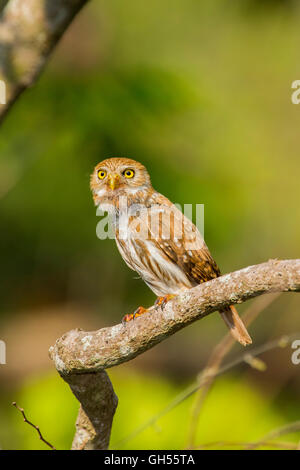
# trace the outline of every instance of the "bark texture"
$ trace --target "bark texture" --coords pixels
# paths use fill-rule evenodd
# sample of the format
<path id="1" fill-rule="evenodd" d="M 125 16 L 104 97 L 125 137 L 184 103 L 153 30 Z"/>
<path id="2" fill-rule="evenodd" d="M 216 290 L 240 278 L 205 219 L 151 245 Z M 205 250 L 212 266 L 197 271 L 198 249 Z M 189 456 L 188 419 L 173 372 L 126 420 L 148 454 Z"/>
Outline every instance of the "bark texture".
<path id="1" fill-rule="evenodd" d="M 61 337 L 49 351 L 60 374 L 64 376 L 98 371 L 109 368 L 130 360 L 162 341 L 179 330 L 213 312 L 221 310 L 226 306 L 243 302 L 249 299 L 265 293 L 295 291 L 300 291 L 300 260 L 271 260 L 262 264 L 248 267 L 243 269 L 220 277 L 184 291 L 166 304 L 164 309 L 152 306 L 147 313 L 130 322 L 90 332 L 83 331 L 79 329 L 72 330 Z"/>
<path id="2" fill-rule="evenodd" d="M 6 92 L 6 104 L 0 104 L 0 123 L 15 101 L 24 90 L 34 84 L 47 61 L 52 51 L 76 14 L 86 4 L 88 0 L 10 0 L 3 9 L 0 21 L 0 80 L 4 81 Z"/>
<path id="3" fill-rule="evenodd" d="M 271 260 L 262 264 L 248 267 L 220 277 L 185 291 L 166 304 L 164 309 L 154 306 L 145 314 L 131 322 L 110 327 L 91 332 L 86 332 L 79 329 L 73 330 L 63 335 L 49 351 L 57 369 L 81 404 L 76 424 L 76 432 L 73 443 L 72 449 L 108 449 L 112 421 L 117 405 L 117 399 L 105 369 L 109 368 L 130 360 L 167 338 L 179 330 L 215 311 L 221 310 L 226 306 L 242 302 L 265 293 L 300 291 L 300 259 L 295 260 Z"/>
<path id="4" fill-rule="evenodd" d="M 72 450 L 91 450 L 98 449 L 102 450 L 108 448 L 113 417 L 117 406 L 118 400 L 106 371 L 102 371 L 97 373 L 91 373 L 83 375 L 73 375 L 68 379 L 68 383 L 73 393 L 81 404 L 76 423 L 76 431 L 72 446 Z"/>

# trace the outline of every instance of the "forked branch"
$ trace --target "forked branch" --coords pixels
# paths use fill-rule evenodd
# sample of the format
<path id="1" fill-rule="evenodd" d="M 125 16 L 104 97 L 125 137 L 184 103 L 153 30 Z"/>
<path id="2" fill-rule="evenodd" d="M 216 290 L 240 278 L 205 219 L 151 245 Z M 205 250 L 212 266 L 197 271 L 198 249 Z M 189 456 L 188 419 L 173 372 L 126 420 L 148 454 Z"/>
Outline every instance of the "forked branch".
<path id="1" fill-rule="evenodd" d="M 185 291 L 167 303 L 164 309 L 152 306 L 146 314 L 129 323 L 121 324 L 91 332 L 86 332 L 79 329 L 73 330 L 62 336 L 50 350 L 50 355 L 59 373 L 68 384 L 81 405 L 76 424 L 76 432 L 72 449 L 104 449 L 108 447 L 113 416 L 117 405 L 117 399 L 105 369 L 130 360 L 172 335 L 177 331 L 202 318 L 231 304 L 241 303 L 251 298 L 267 293 L 300 291 L 300 259 L 294 260 L 273 260 L 228 274 Z"/>

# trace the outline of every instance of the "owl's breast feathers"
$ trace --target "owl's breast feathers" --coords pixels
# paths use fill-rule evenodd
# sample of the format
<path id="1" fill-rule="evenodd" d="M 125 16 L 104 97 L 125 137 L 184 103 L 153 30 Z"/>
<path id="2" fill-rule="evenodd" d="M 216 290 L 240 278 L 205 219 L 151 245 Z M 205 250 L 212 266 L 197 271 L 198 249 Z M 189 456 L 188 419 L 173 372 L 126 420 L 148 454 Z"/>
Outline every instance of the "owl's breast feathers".
<path id="1" fill-rule="evenodd" d="M 154 192 L 145 198 L 138 213 L 128 213 L 124 220 L 127 230 L 124 238 L 124 227 L 116 227 L 116 242 L 122 256 L 130 268 L 137 271 L 144 280 L 157 295 L 164 295 L 168 293 L 177 293 L 183 288 L 191 287 L 219 276 L 221 272 L 212 257 L 200 233 L 193 223 L 175 206 L 161 194 Z M 123 234 L 119 233 L 123 230 Z"/>

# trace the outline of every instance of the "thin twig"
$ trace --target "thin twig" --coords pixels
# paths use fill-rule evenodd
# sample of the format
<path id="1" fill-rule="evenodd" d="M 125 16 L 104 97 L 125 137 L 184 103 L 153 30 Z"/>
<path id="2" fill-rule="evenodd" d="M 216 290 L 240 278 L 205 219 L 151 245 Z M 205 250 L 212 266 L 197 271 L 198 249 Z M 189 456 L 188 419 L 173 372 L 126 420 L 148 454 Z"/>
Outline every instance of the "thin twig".
<path id="1" fill-rule="evenodd" d="M 13 402 L 12 405 L 20 411 L 23 417 L 24 421 L 25 422 L 31 426 L 38 432 L 39 438 L 41 440 L 48 446 L 53 450 L 56 450 L 56 448 L 43 437 L 41 432 L 39 428 L 40 427 L 33 424 L 33 423 L 28 420 L 25 414 L 24 409 L 18 406 L 16 402 Z"/>
<path id="2" fill-rule="evenodd" d="M 212 447 L 215 449 L 222 447 L 240 447 L 246 450 L 250 448 L 253 443 L 229 441 L 216 441 L 214 442 L 207 443 L 195 448 L 197 449 L 202 450 Z M 257 447 L 272 447 L 282 449 L 293 450 L 297 450 L 297 444 L 291 442 L 277 441 L 265 441 Z"/>
<path id="3" fill-rule="evenodd" d="M 198 391 L 201 387 L 205 386 L 206 382 L 203 382 L 200 386 L 198 382 L 192 384 L 175 397 L 170 403 L 165 406 L 162 410 L 133 431 L 126 437 L 116 443 L 113 447 L 113 449 L 117 449 L 125 444 L 134 438 L 148 428 L 152 426 L 162 417 L 175 408 L 184 401 Z M 290 335 L 286 335 L 262 345 L 252 350 L 251 353 L 254 357 L 276 348 L 287 346 L 290 342 L 299 337 L 300 332 L 297 332 Z M 219 376 L 238 365 L 245 362 L 245 353 L 222 367 L 215 373 L 215 376 Z M 210 380 L 210 376 L 209 378 L 205 380 Z"/>
<path id="4" fill-rule="evenodd" d="M 294 433 L 300 431 L 300 421 L 296 421 L 294 422 L 283 426 L 274 430 L 273 430 L 267 434 L 261 439 L 249 445 L 248 449 L 252 449 L 252 450 L 258 447 L 263 445 L 266 441 L 272 440 L 283 435 Z"/>
<path id="5" fill-rule="evenodd" d="M 231 350 L 235 343 L 233 337 L 228 333 L 217 345 L 213 351 L 208 361 L 206 366 L 199 376 L 199 386 L 200 388 L 196 396 L 193 404 L 190 428 L 187 447 L 191 450 L 195 445 L 196 432 L 197 430 L 199 417 L 205 400 L 212 386 L 217 373 L 225 357 Z M 248 308 L 243 317 L 243 321 L 246 326 L 249 326 L 265 308 L 271 304 L 281 293 L 277 293 L 275 294 L 257 298 L 252 305 Z"/>

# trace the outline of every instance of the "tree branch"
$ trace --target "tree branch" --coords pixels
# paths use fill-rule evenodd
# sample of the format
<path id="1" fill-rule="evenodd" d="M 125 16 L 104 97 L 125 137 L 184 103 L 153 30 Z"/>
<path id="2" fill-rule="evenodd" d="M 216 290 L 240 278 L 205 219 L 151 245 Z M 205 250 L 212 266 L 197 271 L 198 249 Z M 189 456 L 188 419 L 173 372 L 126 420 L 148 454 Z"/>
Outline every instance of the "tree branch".
<path id="1" fill-rule="evenodd" d="M 242 302 L 265 293 L 295 291 L 300 291 L 300 259 L 295 260 L 273 260 L 228 274 L 185 291 L 166 304 L 165 308 L 152 306 L 147 313 L 131 322 L 91 332 L 86 332 L 79 329 L 70 331 L 57 340 L 55 345 L 51 347 L 49 352 L 59 373 L 68 384 L 81 405 L 76 424 L 76 432 L 72 447 L 74 449 L 108 449 L 112 422 L 117 404 L 117 399 L 110 381 L 104 369 L 117 365 L 130 360 L 167 338 L 178 330 L 207 315 L 228 305 Z"/>
<path id="2" fill-rule="evenodd" d="M 57 340 L 55 345 L 51 347 L 49 352 L 60 375 L 70 386 L 72 391 L 81 404 L 76 424 L 76 432 L 72 449 L 107 449 L 109 442 L 111 426 L 117 403 L 117 399 L 110 381 L 104 369 L 109 368 L 130 360 L 167 338 L 178 330 L 207 315 L 228 305 L 242 302 L 265 293 L 293 291 L 300 291 L 300 259 L 296 260 L 271 260 L 265 263 L 249 267 L 220 277 L 184 291 L 166 304 L 165 308 L 152 306 L 146 314 L 131 322 L 117 325 L 92 332 L 86 332 L 79 329 L 70 331 Z"/>
<path id="3" fill-rule="evenodd" d="M 37 432 L 40 440 L 42 441 L 49 447 L 53 450 L 56 450 L 56 448 L 44 438 L 40 430 L 39 426 L 38 426 L 34 424 L 30 421 L 26 417 L 24 409 L 18 406 L 16 402 L 13 402 L 12 405 L 18 410 L 19 410 L 23 417 L 24 422 L 26 423 L 35 429 Z"/>
<path id="4" fill-rule="evenodd" d="M 96 449 L 103 450 L 108 448 L 113 417 L 117 406 L 118 401 L 109 378 L 105 371 L 81 375 L 73 375 L 68 378 L 68 383 L 73 393 L 81 404 L 76 423 L 76 432 L 72 447 L 73 450 L 91 450 Z"/>
<path id="5" fill-rule="evenodd" d="M 220 277 L 184 291 L 166 304 L 164 309 L 152 306 L 147 313 L 126 324 L 120 324 L 92 332 L 87 332 L 77 329 L 71 331 L 62 336 L 50 350 L 50 354 L 59 373 L 66 378 L 69 374 L 81 374 L 99 371 L 122 363 L 130 360 L 167 338 L 179 330 L 213 312 L 231 304 L 241 303 L 249 299 L 265 293 L 275 292 L 300 291 L 300 259 L 298 260 L 271 260 L 262 264 L 248 267 L 241 270 Z"/>
<path id="6" fill-rule="evenodd" d="M 232 335 L 228 332 L 218 344 L 214 348 L 205 367 L 198 378 L 199 385 L 199 389 L 196 395 L 192 410 L 191 422 L 188 439 L 187 448 L 191 449 L 195 448 L 195 441 L 198 424 L 199 416 L 204 403 L 224 359 L 236 342 Z M 259 296 L 243 315 L 243 322 L 247 328 L 266 307 L 282 294 L 278 292 L 261 297 Z"/>
<path id="7" fill-rule="evenodd" d="M 2 120 L 12 105 L 22 92 L 34 83 L 42 70 L 55 46 L 74 17 L 88 0 L 10 0 L 4 8 L 0 21 L 0 78 L 6 85 L 6 104 L 0 104 L 0 121 Z"/>

